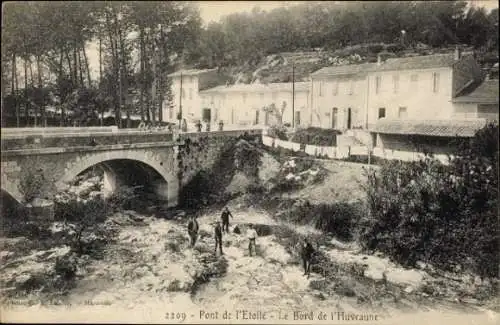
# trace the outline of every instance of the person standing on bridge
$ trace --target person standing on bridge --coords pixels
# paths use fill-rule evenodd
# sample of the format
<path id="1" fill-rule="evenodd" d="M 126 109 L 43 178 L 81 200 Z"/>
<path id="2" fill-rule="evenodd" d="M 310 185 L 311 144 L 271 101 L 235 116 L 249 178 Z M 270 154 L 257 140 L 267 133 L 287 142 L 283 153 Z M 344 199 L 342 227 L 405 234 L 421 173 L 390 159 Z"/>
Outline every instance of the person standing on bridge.
<path id="1" fill-rule="evenodd" d="M 193 247 L 194 247 L 195 244 L 197 239 L 199 227 L 199 225 L 196 219 L 196 215 L 192 215 L 188 224 L 188 232 L 190 239 L 190 246 Z"/>
<path id="2" fill-rule="evenodd" d="M 216 221 L 215 228 L 214 227 L 215 245 L 215 254 L 217 254 L 217 249 L 219 246 L 220 255 L 223 255 L 222 246 L 222 231 L 220 223 L 220 221 Z"/>
<path id="3" fill-rule="evenodd" d="M 247 231 L 247 237 L 249 241 L 248 250 L 249 248 L 249 256 L 252 256 L 252 246 L 255 253 L 256 255 L 256 240 L 257 236 L 258 236 L 256 231 L 254 228 L 253 224 L 249 224 L 249 228 Z"/>
<path id="4" fill-rule="evenodd" d="M 224 231 L 227 233 L 229 233 L 229 217 L 234 218 L 226 205 L 221 215 L 222 225 L 222 231 Z"/>

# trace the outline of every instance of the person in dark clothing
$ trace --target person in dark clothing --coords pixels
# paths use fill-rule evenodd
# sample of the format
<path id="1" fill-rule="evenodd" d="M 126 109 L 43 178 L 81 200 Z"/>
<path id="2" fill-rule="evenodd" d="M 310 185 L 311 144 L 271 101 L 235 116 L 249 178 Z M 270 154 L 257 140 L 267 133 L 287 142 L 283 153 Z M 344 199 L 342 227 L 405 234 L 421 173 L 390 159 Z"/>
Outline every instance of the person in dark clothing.
<path id="1" fill-rule="evenodd" d="M 229 233 L 229 217 L 234 218 L 230 211 L 229 211 L 228 207 L 225 207 L 221 215 L 222 225 L 222 231 L 224 231 L 227 233 Z"/>
<path id="2" fill-rule="evenodd" d="M 220 223 L 220 221 L 217 221 L 214 229 L 215 241 L 215 255 L 217 252 L 217 247 L 219 247 L 220 255 L 223 255 L 222 246 L 222 231 Z"/>
<path id="3" fill-rule="evenodd" d="M 303 244 L 302 246 L 301 255 L 303 262 L 304 271 L 304 275 L 308 275 L 309 277 L 310 271 L 310 267 L 312 258 L 314 253 L 314 249 L 307 239 L 305 239 Z"/>
<path id="4" fill-rule="evenodd" d="M 192 216 L 188 224 L 188 232 L 190 239 L 190 246 L 192 247 L 195 245 L 197 238 L 199 227 L 199 225 L 196 219 L 196 216 Z"/>

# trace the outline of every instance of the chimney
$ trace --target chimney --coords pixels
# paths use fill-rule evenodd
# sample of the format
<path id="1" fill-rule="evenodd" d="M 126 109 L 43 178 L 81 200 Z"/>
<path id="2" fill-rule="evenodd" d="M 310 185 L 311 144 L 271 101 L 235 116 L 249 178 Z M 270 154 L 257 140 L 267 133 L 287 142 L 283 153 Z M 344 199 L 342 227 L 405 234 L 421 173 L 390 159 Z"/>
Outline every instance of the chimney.
<path id="1" fill-rule="evenodd" d="M 456 62 L 457 61 L 461 59 L 461 51 L 457 45 L 455 48 L 454 58 Z"/>
<path id="2" fill-rule="evenodd" d="M 382 62 L 381 54 L 379 53 L 377 56 L 377 65 L 380 66 Z"/>

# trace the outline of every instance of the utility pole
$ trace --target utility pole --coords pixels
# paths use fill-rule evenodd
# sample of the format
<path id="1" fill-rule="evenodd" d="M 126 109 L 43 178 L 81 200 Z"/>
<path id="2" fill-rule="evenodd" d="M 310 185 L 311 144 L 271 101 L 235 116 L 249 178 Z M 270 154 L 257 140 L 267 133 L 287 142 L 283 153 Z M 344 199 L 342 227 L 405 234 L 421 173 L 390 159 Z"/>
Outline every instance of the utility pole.
<path id="1" fill-rule="evenodd" d="M 182 92 L 183 88 L 182 82 L 183 84 L 183 78 L 182 71 L 181 69 L 180 76 L 180 86 L 179 103 L 179 129 L 181 129 L 182 125 Z"/>
<path id="2" fill-rule="evenodd" d="M 295 101 L 295 77 L 294 75 L 295 65 L 296 64 L 292 63 L 292 127 L 294 130 L 295 126 L 295 111 L 294 107 Z"/>

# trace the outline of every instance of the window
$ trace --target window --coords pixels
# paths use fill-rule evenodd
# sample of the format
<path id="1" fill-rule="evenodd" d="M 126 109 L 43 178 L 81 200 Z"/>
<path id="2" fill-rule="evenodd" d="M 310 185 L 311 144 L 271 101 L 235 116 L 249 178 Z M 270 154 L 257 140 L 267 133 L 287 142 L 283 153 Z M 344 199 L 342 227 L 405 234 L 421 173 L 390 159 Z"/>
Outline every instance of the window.
<path id="1" fill-rule="evenodd" d="M 407 107 L 399 107 L 398 116 L 400 118 L 406 118 L 407 116 Z"/>
<path id="2" fill-rule="evenodd" d="M 393 78 L 393 85 L 394 93 L 398 93 L 399 89 L 399 75 L 394 75 Z"/>
<path id="3" fill-rule="evenodd" d="M 378 111 L 378 117 L 379 119 L 384 118 L 385 118 L 386 112 L 385 108 L 379 108 Z"/>
<path id="4" fill-rule="evenodd" d="M 193 97 L 193 89 L 189 89 L 189 99 L 192 99 Z"/>
<path id="5" fill-rule="evenodd" d="M 349 81 L 347 86 L 346 93 L 347 95 L 351 95 L 353 94 L 354 82 L 355 81 Z"/>
<path id="6" fill-rule="evenodd" d="M 186 94 L 185 89 L 181 89 L 181 95 L 184 100 L 186 98 Z"/>
<path id="7" fill-rule="evenodd" d="M 436 93 L 439 91 L 439 77 L 440 77 L 439 73 L 433 73 L 433 92 Z"/>
<path id="8" fill-rule="evenodd" d="M 376 76 L 375 81 L 375 92 L 377 95 L 380 91 L 381 83 L 381 76 Z"/>
<path id="9" fill-rule="evenodd" d="M 215 96 L 211 95 L 210 100 L 210 104 L 213 105 L 214 103 L 214 97 Z"/>
<path id="10" fill-rule="evenodd" d="M 264 101 L 264 93 L 260 93 L 259 95 L 261 103 L 262 102 Z"/>
<path id="11" fill-rule="evenodd" d="M 246 103 L 247 98 L 247 94 L 245 93 L 241 95 L 243 96 L 242 97 L 243 103 Z"/>
<path id="12" fill-rule="evenodd" d="M 332 91 L 332 95 L 335 96 L 338 94 L 338 81 L 335 81 L 333 84 Z"/>
<path id="13" fill-rule="evenodd" d="M 318 95 L 322 97 L 324 94 L 324 89 L 323 91 L 324 86 L 324 82 L 322 81 L 320 81 L 319 84 L 318 91 Z"/>
<path id="14" fill-rule="evenodd" d="M 334 107 L 333 109 L 332 107 L 331 124 L 331 128 L 336 129 L 337 125 L 337 122 L 338 108 Z"/>
<path id="15" fill-rule="evenodd" d="M 413 82 L 418 82 L 418 74 L 412 74 L 410 77 L 410 81 Z"/>
<path id="16" fill-rule="evenodd" d="M 277 93 L 272 93 L 272 100 L 275 101 L 276 101 L 277 97 Z"/>

